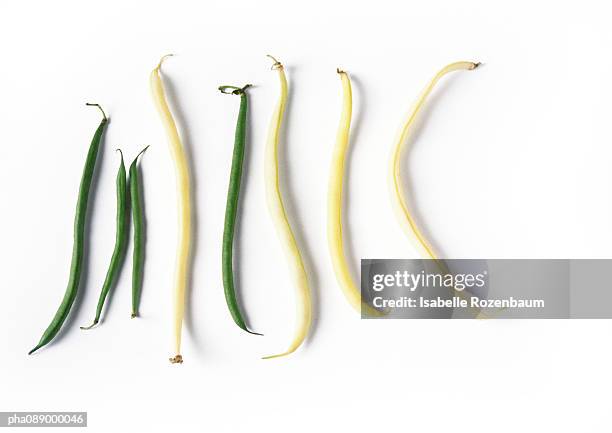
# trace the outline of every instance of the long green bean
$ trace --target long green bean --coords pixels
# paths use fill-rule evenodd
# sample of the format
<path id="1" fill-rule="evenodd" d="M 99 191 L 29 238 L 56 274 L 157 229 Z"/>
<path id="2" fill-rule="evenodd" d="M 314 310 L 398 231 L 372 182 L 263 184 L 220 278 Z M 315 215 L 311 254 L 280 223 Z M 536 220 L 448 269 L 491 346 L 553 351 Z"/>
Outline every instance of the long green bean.
<path id="1" fill-rule="evenodd" d="M 80 328 L 84 330 L 93 328 L 99 323 L 103 307 L 108 294 L 115 281 L 123 263 L 127 237 L 126 198 L 127 193 L 126 182 L 126 173 L 122 151 L 117 149 L 121 156 L 120 166 L 116 178 L 116 197 L 117 201 L 116 216 L 116 231 L 115 244 L 111 259 L 99 298 L 93 323 L 89 326 Z"/>
<path id="2" fill-rule="evenodd" d="M 80 185 L 76 209 L 74 224 L 74 235 L 73 250 L 68 284 L 62 301 L 57 311 L 50 324 L 44 332 L 39 342 L 29 353 L 30 355 L 53 340 L 58 333 L 65 321 L 77 296 L 82 270 L 84 250 L 85 232 L 85 228 L 89 195 L 99 149 L 105 127 L 108 123 L 108 119 L 99 104 L 88 104 L 86 105 L 98 107 L 102 113 L 103 119 L 95 132 L 90 145 L 83 172 Z"/>
<path id="3" fill-rule="evenodd" d="M 144 217 L 141 204 L 140 193 L 140 184 L 139 173 L 137 165 L 138 158 L 150 147 L 146 146 L 134 159 L 129 168 L 129 179 L 130 191 L 131 209 L 134 231 L 133 240 L 134 244 L 133 249 L 132 292 L 132 312 L 131 317 L 134 318 L 138 316 L 139 312 L 139 307 L 142 289 L 143 273 L 143 264 L 144 258 L 143 253 L 144 235 Z"/>
<path id="4" fill-rule="evenodd" d="M 236 217 L 238 208 L 246 139 L 248 100 L 246 89 L 251 86 L 247 84 L 242 88 L 231 86 L 222 86 L 218 88 L 223 94 L 240 95 L 240 106 L 236 128 L 231 169 L 228 189 L 222 246 L 222 271 L 224 291 L 226 302 L 231 315 L 237 326 L 249 333 L 257 335 L 262 335 L 249 330 L 246 324 L 237 300 L 234 283 L 233 264 L 233 246 Z"/>

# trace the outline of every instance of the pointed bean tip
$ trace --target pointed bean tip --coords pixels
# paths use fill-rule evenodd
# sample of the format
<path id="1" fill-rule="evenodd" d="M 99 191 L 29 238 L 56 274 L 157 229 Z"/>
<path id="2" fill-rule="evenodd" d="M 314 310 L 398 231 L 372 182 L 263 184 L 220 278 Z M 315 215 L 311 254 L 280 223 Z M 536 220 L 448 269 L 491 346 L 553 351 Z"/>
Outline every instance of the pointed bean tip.
<path id="1" fill-rule="evenodd" d="M 89 330 L 93 328 L 97 325 L 97 322 L 92 323 L 91 325 L 87 326 L 81 326 L 80 329 L 83 330 Z"/>
<path id="2" fill-rule="evenodd" d="M 283 357 L 288 355 L 293 352 L 286 352 L 282 353 L 273 355 L 269 355 L 261 358 L 265 360 L 272 359 Z"/>
<path id="3" fill-rule="evenodd" d="M 32 350 L 31 349 L 28 353 L 28 355 L 32 355 L 35 352 L 41 347 L 39 346 L 34 347 Z"/>
<path id="4" fill-rule="evenodd" d="M 148 145 L 144 147 L 138 154 L 135 159 L 136 160 L 151 146 L 149 145 Z"/>

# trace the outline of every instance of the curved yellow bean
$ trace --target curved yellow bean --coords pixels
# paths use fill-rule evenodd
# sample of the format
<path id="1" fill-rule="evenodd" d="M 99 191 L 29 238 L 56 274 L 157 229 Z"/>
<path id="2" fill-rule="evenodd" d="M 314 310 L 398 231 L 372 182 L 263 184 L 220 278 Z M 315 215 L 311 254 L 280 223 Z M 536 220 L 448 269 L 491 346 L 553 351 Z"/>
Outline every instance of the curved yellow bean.
<path id="1" fill-rule="evenodd" d="M 412 130 L 412 127 L 419 112 L 431 92 L 436 84 L 442 77 L 451 72 L 461 70 L 472 70 L 479 66 L 479 63 L 467 62 L 455 62 L 446 66 L 439 71 L 428 84 L 422 92 L 410 112 L 398 135 L 391 160 L 390 180 L 391 186 L 391 196 L 399 223 L 412 241 L 423 257 L 431 259 L 437 260 L 437 256 L 432 246 L 419 229 L 418 225 L 409 210 L 401 180 L 400 172 L 401 166 L 400 162 L 407 139 Z"/>
<path id="2" fill-rule="evenodd" d="M 273 58 L 274 62 L 272 69 L 277 71 L 280 87 L 280 95 L 271 119 L 265 151 L 265 179 L 267 202 L 269 211 L 289 264 L 296 290 L 296 305 L 297 309 L 296 326 L 294 337 L 288 349 L 282 353 L 264 357 L 263 360 L 285 356 L 295 351 L 302 343 L 306 337 L 310 327 L 312 314 L 311 309 L 311 296 L 307 276 L 299 249 L 289 223 L 283 203 L 279 183 L 278 141 L 287 97 L 287 82 L 283 66 L 280 62 Z"/>
<path id="3" fill-rule="evenodd" d="M 191 241 L 191 204 L 190 177 L 186 154 L 180 139 L 175 122 L 167 103 L 161 76 L 161 63 L 169 56 L 164 56 L 155 69 L 151 72 L 150 81 L 153 98 L 167 135 L 171 152 L 175 167 L 179 224 L 179 229 L 176 255 L 174 295 L 174 324 L 175 356 L 170 359 L 171 363 L 182 363 L 183 359 L 180 353 L 181 346 L 182 326 L 185 308 L 185 295 L 189 274 L 190 245 Z"/>
<path id="4" fill-rule="evenodd" d="M 341 79 L 343 93 L 342 108 L 331 167 L 328 194 L 328 219 L 327 223 L 328 243 L 334 271 L 338 282 L 346 298 L 352 307 L 359 312 L 363 312 L 369 315 L 378 316 L 382 314 L 366 302 L 362 301 L 361 293 L 351 275 L 344 250 L 342 222 L 343 181 L 345 169 L 344 167 L 346 155 L 349 147 L 349 140 L 352 111 L 352 92 L 350 78 L 347 72 L 338 69 L 337 71 Z"/>
<path id="5" fill-rule="evenodd" d="M 422 256 L 427 259 L 432 259 L 439 271 L 443 274 L 450 273 L 447 265 L 437 255 L 429 242 L 420 230 L 415 220 L 410 212 L 401 181 L 400 163 L 407 139 L 417 116 L 424 103 L 438 81 L 448 73 L 461 70 L 472 70 L 478 67 L 481 63 L 467 62 L 454 62 L 441 69 L 432 79 L 421 93 L 415 104 L 409 112 L 408 116 L 398 135 L 391 160 L 390 180 L 392 201 L 400 224 Z M 473 309 L 476 318 L 486 317 L 477 309 Z M 466 294 L 453 288 L 454 292 L 460 297 L 466 299 Z"/>

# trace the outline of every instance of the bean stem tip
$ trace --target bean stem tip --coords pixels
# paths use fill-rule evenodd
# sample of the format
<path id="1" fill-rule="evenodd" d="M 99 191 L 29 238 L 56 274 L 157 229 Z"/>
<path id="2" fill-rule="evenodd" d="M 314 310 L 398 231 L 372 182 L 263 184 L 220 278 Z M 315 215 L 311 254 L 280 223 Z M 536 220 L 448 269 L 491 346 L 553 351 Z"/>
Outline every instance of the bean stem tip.
<path id="1" fill-rule="evenodd" d="M 103 109 L 100 104 L 94 103 L 86 103 L 86 106 L 93 106 L 98 107 L 98 108 L 102 113 L 104 122 L 105 121 L 109 120 L 108 119 Z"/>
<path id="2" fill-rule="evenodd" d="M 273 64 L 271 68 L 273 70 L 284 68 L 281 62 L 271 55 L 267 54 L 269 55 L 266 56 L 273 60 L 274 63 Z"/>
<path id="3" fill-rule="evenodd" d="M 181 364 L 183 363 L 183 359 L 181 355 L 179 354 L 178 354 L 174 357 L 169 359 L 172 364 Z"/>
<path id="4" fill-rule="evenodd" d="M 169 57 L 171 57 L 175 55 L 172 53 L 169 54 L 167 54 L 161 57 L 156 68 L 158 70 L 160 70 L 161 67 L 163 62 Z"/>
<path id="5" fill-rule="evenodd" d="M 238 95 L 243 95 L 245 92 L 247 88 L 252 87 L 252 85 L 251 84 L 247 84 L 242 87 L 233 86 L 227 85 L 219 86 L 218 89 L 221 93 L 225 94 Z"/>

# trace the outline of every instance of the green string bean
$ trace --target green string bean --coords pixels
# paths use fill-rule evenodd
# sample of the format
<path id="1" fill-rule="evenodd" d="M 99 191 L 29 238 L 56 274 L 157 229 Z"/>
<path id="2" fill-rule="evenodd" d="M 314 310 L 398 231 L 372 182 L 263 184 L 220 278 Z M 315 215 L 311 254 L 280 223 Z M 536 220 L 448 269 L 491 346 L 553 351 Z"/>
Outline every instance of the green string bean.
<path id="1" fill-rule="evenodd" d="M 222 93 L 240 96 L 240 106 L 236 128 L 231 169 L 228 189 L 222 246 L 222 271 L 224 291 L 226 302 L 231 315 L 237 326 L 249 333 L 257 335 L 262 335 L 248 330 L 237 300 L 234 282 L 233 263 L 233 247 L 236 217 L 238 209 L 243 163 L 245 150 L 247 121 L 248 99 L 246 89 L 251 86 L 247 84 L 242 88 L 231 86 L 222 86 L 218 88 Z"/>
<path id="2" fill-rule="evenodd" d="M 126 173 L 122 151 L 117 149 L 121 156 L 121 160 L 120 165 L 116 179 L 116 195 L 117 199 L 116 220 L 116 233 L 115 244 L 108 270 L 103 285 L 99 298 L 93 323 L 87 327 L 80 327 L 84 330 L 91 329 L 99 323 L 103 307 L 108 294 L 115 281 L 123 263 L 125 255 L 125 247 L 127 239 L 126 196 L 127 195 L 126 180 Z"/>
<path id="3" fill-rule="evenodd" d="M 143 273 L 143 264 L 144 258 L 143 254 L 144 240 L 144 217 L 141 204 L 140 193 L 140 184 L 139 173 L 137 165 L 138 158 L 150 147 L 146 146 L 134 159 L 129 168 L 129 180 L 132 218 L 134 230 L 133 240 L 134 244 L 133 249 L 132 292 L 132 312 L 131 317 L 134 318 L 138 316 L 139 312 L 139 307 L 142 289 Z"/>
<path id="4" fill-rule="evenodd" d="M 97 158 L 100 145 L 105 128 L 108 122 L 106 115 L 100 105 L 87 103 L 88 106 L 95 106 L 99 108 L 103 115 L 103 119 L 95 132 L 90 145 L 85 164 L 80 184 L 74 223 L 74 233 L 73 250 L 68 284 L 62 301 L 57 311 L 50 324 L 44 332 L 39 342 L 28 354 L 31 354 L 51 342 L 58 333 L 65 321 L 73 305 L 77 295 L 82 271 L 85 236 L 85 228 L 87 213 L 87 206 Z"/>

